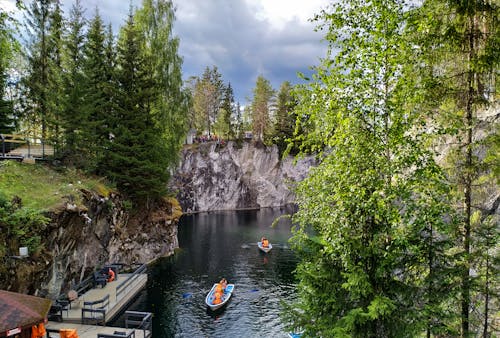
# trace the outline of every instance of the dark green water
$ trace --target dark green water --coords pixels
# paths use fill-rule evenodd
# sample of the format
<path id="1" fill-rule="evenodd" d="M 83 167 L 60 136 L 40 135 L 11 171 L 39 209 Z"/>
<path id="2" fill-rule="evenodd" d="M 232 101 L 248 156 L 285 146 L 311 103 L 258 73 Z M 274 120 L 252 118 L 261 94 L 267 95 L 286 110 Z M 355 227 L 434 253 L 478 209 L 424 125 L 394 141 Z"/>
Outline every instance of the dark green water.
<path id="1" fill-rule="evenodd" d="M 154 312 L 153 337 L 157 338 L 174 337 L 288 337 L 280 320 L 281 307 L 280 302 L 293 300 L 295 294 L 293 272 L 297 262 L 287 243 L 291 235 L 291 224 L 288 219 L 282 220 L 274 227 L 269 227 L 274 219 L 290 210 L 265 209 L 256 211 L 216 212 L 182 216 L 178 234 L 180 251 L 172 257 L 162 259 L 151 268 L 148 288 L 129 309 Z M 235 285 L 235 291 L 227 306 L 215 313 L 207 309 L 204 300 L 213 283 L 218 281 L 223 277 Z M 274 247 L 267 255 L 259 251 L 256 243 L 262 236 L 267 236 Z"/>

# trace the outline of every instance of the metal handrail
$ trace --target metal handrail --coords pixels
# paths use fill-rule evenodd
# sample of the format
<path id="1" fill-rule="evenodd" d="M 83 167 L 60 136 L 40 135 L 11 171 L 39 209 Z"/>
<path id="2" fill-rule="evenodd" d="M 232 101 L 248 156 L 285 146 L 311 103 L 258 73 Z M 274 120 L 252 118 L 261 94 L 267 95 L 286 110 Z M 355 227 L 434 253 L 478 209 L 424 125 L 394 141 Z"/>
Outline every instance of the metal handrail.
<path id="1" fill-rule="evenodd" d="M 87 320 L 99 320 L 95 316 L 96 312 L 102 315 L 102 320 L 98 321 L 105 325 L 106 321 L 106 313 L 109 308 L 109 301 L 110 295 L 108 294 L 100 300 L 94 301 L 85 301 L 81 310 L 81 320 L 83 325 Z M 85 314 L 87 312 L 91 313 L 93 317 L 86 317 Z"/>
<path id="2" fill-rule="evenodd" d="M 139 277 L 139 275 L 147 271 L 147 266 L 146 264 L 142 264 L 139 268 L 134 271 L 131 276 L 130 276 L 116 287 L 116 300 L 117 302 L 121 293 L 125 291 L 126 287 L 128 287 L 134 281 Z"/>
<path id="3" fill-rule="evenodd" d="M 126 311 L 125 314 L 125 326 L 128 330 L 129 325 L 133 325 L 130 328 L 138 329 L 143 331 L 143 337 L 148 338 L 152 336 L 152 313 L 148 312 Z"/>
<path id="4" fill-rule="evenodd" d="M 115 333 L 113 334 L 98 333 L 97 338 L 135 338 L 135 331 L 132 331 L 127 334 L 126 332 L 122 333 L 119 333 L 119 331 L 115 331 Z"/>

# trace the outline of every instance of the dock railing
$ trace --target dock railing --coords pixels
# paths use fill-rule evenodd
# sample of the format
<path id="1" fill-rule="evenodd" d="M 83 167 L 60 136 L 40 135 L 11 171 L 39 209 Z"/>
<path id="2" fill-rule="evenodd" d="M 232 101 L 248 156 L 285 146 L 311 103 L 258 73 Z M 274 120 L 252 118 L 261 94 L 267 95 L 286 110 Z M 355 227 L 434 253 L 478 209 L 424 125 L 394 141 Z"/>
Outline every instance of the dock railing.
<path id="1" fill-rule="evenodd" d="M 130 328 L 138 329 L 143 331 L 143 337 L 148 338 L 152 337 L 152 313 L 148 312 L 126 311 L 125 314 L 125 325 L 127 329 Z"/>
<path id="2" fill-rule="evenodd" d="M 116 331 L 112 334 L 110 334 L 98 333 L 97 338 L 135 338 L 135 331 L 132 331 L 127 334 L 128 333 L 120 331 Z"/>
<path id="3" fill-rule="evenodd" d="M 12 150 L 16 148 L 16 144 L 27 144 L 28 148 L 28 157 L 30 154 L 30 143 L 24 136 L 15 134 L 0 134 L 0 140 L 2 144 L 1 149 L 1 159 L 12 159 L 20 161 L 24 160 L 24 156 L 12 155 L 7 154 Z"/>
<path id="4" fill-rule="evenodd" d="M 109 308 L 109 299 L 110 297 L 109 294 L 99 300 L 95 301 L 85 301 L 82 308 L 81 312 L 82 324 L 84 324 L 88 321 L 93 321 L 100 324 L 105 325 L 106 323 L 106 313 Z M 90 312 L 90 316 L 85 315 Z"/>
<path id="5" fill-rule="evenodd" d="M 135 280 L 142 274 L 147 272 L 147 264 L 143 264 L 137 269 L 127 278 L 116 287 L 116 302 L 118 302 L 122 297 L 123 292 L 127 291 L 128 288 L 132 286 Z"/>

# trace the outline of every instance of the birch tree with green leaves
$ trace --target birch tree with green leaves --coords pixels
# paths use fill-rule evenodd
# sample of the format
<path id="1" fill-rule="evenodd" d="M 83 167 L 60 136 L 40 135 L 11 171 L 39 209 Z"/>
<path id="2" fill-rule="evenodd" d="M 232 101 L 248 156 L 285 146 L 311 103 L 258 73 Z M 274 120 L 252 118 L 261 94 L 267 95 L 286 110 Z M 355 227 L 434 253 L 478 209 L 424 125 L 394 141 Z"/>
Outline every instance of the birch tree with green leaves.
<path id="1" fill-rule="evenodd" d="M 216 66 L 209 68 L 207 65 L 201 77 L 196 79 L 193 92 L 193 106 L 195 114 L 194 125 L 200 134 L 201 133 L 207 132 L 208 136 L 211 136 L 213 132 L 213 127 L 222 105 L 224 92 L 224 85 L 221 74 Z"/>
<path id="2" fill-rule="evenodd" d="M 418 53 L 405 30 L 411 3 L 402 0 L 366 1 L 353 0 L 332 5 L 316 16 L 330 48 L 310 83 L 298 86 L 296 92 L 299 103 L 295 110 L 297 117 L 296 128 L 308 131 L 296 139 L 306 145 L 304 149 L 316 149 L 320 163 L 296 189 L 299 212 L 293 217 L 297 224 L 291 242 L 301 261 L 297 268 L 299 300 L 290 306 L 286 314 L 290 328 L 301 328 L 307 337 L 412 337 L 423 335 L 453 334 L 446 322 L 447 288 L 450 282 L 446 273 L 449 223 L 444 216 L 449 214 L 448 188 L 444 175 L 427 148 L 428 135 L 426 116 L 422 111 L 423 89 L 413 73 Z"/>

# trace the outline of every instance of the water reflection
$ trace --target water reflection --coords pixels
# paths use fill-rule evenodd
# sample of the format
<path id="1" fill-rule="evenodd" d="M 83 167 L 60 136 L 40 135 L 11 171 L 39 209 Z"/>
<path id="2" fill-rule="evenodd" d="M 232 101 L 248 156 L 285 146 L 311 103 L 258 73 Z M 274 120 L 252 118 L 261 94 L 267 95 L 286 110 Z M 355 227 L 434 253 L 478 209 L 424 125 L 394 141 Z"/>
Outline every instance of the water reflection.
<path id="1" fill-rule="evenodd" d="M 183 216 L 180 223 L 178 233 L 180 250 L 173 256 L 159 260 L 151 269 L 148 289 L 144 300 L 134 305 L 134 310 L 149 311 L 154 313 L 153 328 L 154 338 L 178 337 L 287 337 L 280 320 L 281 302 L 292 299 L 295 293 L 294 289 L 295 283 L 292 273 L 296 266 L 296 259 L 286 244 L 290 236 L 291 223 L 288 219 L 281 219 L 276 226 L 270 227 L 274 220 L 287 210 L 264 209 L 258 211 L 216 212 Z M 208 310 L 203 300 L 213 284 L 223 277 L 235 285 L 235 290 L 227 305 L 215 312 Z M 256 243 L 263 236 L 268 237 L 273 245 L 272 251 L 266 254 L 259 250 Z"/>

